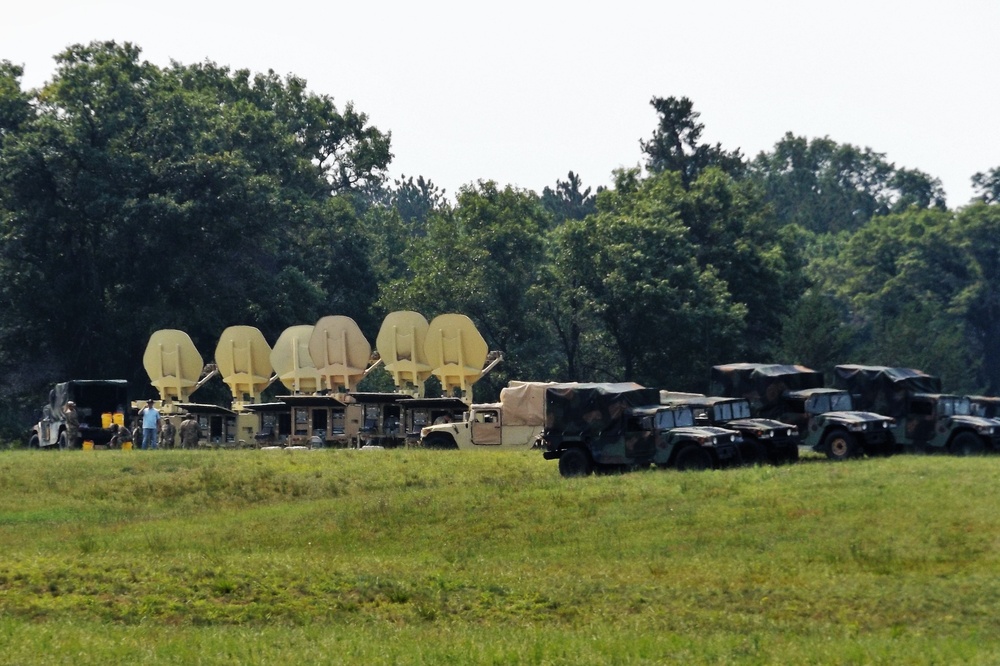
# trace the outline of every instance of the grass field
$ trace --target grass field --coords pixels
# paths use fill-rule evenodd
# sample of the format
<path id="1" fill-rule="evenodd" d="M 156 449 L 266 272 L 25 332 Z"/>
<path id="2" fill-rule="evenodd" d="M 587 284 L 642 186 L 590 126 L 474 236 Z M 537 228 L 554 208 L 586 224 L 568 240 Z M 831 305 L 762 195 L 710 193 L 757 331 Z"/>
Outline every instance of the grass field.
<path id="1" fill-rule="evenodd" d="M 536 452 L 326 451 L 15 451 L 0 453 L 0 658 L 4 664 L 204 663 L 527 664 L 908 664 L 1000 664 L 1000 499 L 1000 458 L 898 457 L 834 464 L 812 459 L 797 465 L 684 474 L 667 470 L 566 480 Z"/>

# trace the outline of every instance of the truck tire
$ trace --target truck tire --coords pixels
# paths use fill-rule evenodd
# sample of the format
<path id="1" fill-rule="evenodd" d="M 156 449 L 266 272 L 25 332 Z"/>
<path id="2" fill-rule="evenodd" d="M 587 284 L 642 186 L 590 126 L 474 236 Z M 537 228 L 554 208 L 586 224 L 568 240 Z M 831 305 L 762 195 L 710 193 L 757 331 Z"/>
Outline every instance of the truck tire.
<path id="1" fill-rule="evenodd" d="M 28 444 L 28 449 L 40 449 L 40 439 L 37 433 L 33 433 L 30 438 Z"/>
<path id="2" fill-rule="evenodd" d="M 758 441 L 751 439 L 745 439 L 740 447 L 740 452 L 743 464 L 747 466 L 754 466 L 767 464 L 769 460 L 768 452 L 764 445 Z"/>
<path id="3" fill-rule="evenodd" d="M 985 451 L 985 447 L 982 441 L 978 436 L 971 432 L 960 432 L 954 438 L 949 446 L 949 450 L 952 455 L 960 456 L 964 457 L 969 456 L 982 455 Z"/>
<path id="4" fill-rule="evenodd" d="M 558 465 L 560 474 L 566 478 L 585 476 L 589 475 L 592 467 L 590 459 L 587 453 L 583 450 L 579 448 L 572 448 L 567 450 L 560 456 Z"/>
<path id="5" fill-rule="evenodd" d="M 430 435 L 423 440 L 423 448 L 449 450 L 457 450 L 457 445 L 454 440 L 446 435 L 436 433 Z"/>
<path id="6" fill-rule="evenodd" d="M 681 450 L 677 457 L 675 466 L 678 471 L 703 471 L 713 469 L 711 456 L 702 447 L 695 445 L 691 445 Z"/>
<path id="7" fill-rule="evenodd" d="M 829 432 L 824 440 L 824 447 L 827 457 L 832 460 L 841 461 L 857 456 L 857 444 L 855 438 L 852 434 L 845 430 L 838 428 Z"/>

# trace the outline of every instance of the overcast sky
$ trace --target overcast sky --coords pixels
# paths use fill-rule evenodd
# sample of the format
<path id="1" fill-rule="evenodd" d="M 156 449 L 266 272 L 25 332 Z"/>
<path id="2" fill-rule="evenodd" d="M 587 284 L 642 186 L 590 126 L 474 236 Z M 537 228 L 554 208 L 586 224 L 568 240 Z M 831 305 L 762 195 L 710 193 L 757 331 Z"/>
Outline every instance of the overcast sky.
<path id="1" fill-rule="evenodd" d="M 642 163 L 639 141 L 651 135 L 658 120 L 648 101 L 654 96 L 688 96 L 701 114 L 705 140 L 751 156 L 770 149 L 786 132 L 872 148 L 900 167 L 921 170 L 942 180 L 952 208 L 969 202 L 971 175 L 1000 165 L 1000 89 L 995 72 L 1000 59 L 1000 3 L 996 0 L 909 1 L 849 0 L 821 3 L 786 0 L 580 3 L 509 0 L 504 3 L 426 2 L 227 2 L 179 0 L 170 3 L 135 0 L 35 0 L 4 7 L 0 20 L 0 58 L 25 65 L 24 86 L 39 86 L 54 75 L 53 56 L 72 44 L 99 40 L 132 41 L 154 65 L 210 61 L 230 67 L 303 76 L 314 93 L 330 95 L 341 108 L 349 100 L 381 130 L 392 132 L 392 175 L 425 176 L 453 195 L 460 186 L 483 178 L 540 192 L 574 170 L 588 186 L 610 184 L 612 170 Z"/>

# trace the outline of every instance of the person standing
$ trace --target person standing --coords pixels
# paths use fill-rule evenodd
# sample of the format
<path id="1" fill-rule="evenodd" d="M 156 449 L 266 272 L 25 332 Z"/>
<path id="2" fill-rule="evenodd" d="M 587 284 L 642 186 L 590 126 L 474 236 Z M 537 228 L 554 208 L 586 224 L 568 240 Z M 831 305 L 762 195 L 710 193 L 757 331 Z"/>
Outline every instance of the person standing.
<path id="1" fill-rule="evenodd" d="M 157 449 L 157 435 L 159 427 L 160 417 L 160 413 L 154 408 L 154 399 L 149 399 L 146 406 L 139 414 L 142 424 L 142 450 L 148 450 Z"/>
<path id="2" fill-rule="evenodd" d="M 65 444 L 68 449 L 76 448 L 79 435 L 80 422 L 78 413 L 76 409 L 76 405 L 74 401 L 68 401 L 64 408 L 64 416 L 66 425 L 65 436 Z"/>
<path id="3" fill-rule="evenodd" d="M 186 449 L 192 449 L 197 448 L 200 431 L 197 419 L 189 413 L 184 420 L 180 423 L 179 431 L 181 448 Z"/>
<path id="4" fill-rule="evenodd" d="M 175 442 L 176 428 L 170 420 L 169 418 L 161 418 L 160 438 L 160 442 L 163 448 L 171 449 L 175 448 Z"/>

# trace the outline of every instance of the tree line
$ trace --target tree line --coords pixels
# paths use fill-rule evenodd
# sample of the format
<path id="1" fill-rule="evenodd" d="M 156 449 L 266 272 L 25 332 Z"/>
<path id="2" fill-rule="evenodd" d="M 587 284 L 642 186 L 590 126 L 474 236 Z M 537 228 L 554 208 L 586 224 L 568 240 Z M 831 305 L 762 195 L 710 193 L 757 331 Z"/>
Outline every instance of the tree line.
<path id="1" fill-rule="evenodd" d="M 540 193 L 486 180 L 471 181 L 451 197 L 425 176 L 388 179 L 392 133 L 373 127 L 363 112 L 311 91 L 301 78 L 236 70 L 214 64 L 152 66 L 135 45 L 94 41 L 59 53 L 53 78 L 39 89 L 24 90 L 20 65 L 0 61 L 0 427 L 14 431 L 56 380 L 120 376 L 149 389 L 140 360 L 150 333 L 163 327 L 184 329 L 208 358 L 223 328 L 235 324 L 255 325 L 273 342 L 286 327 L 338 313 L 354 318 L 372 341 L 385 314 L 397 309 L 468 314 L 506 362 L 476 387 L 476 399 L 492 399 L 509 379 L 632 381 L 679 390 L 706 390 L 710 365 L 736 361 L 801 363 L 825 372 L 842 362 L 913 366 L 943 377 L 947 391 L 996 393 L 1000 383 L 1000 168 L 972 175 L 976 200 L 949 209 L 940 182 L 926 173 L 896 166 L 872 149 L 787 134 L 755 158 L 702 141 L 703 127 L 690 99 L 669 97 L 650 100 L 659 120 L 650 137 L 638 140 L 645 164 L 615 172 L 611 187 L 590 189 L 573 172 Z"/>

